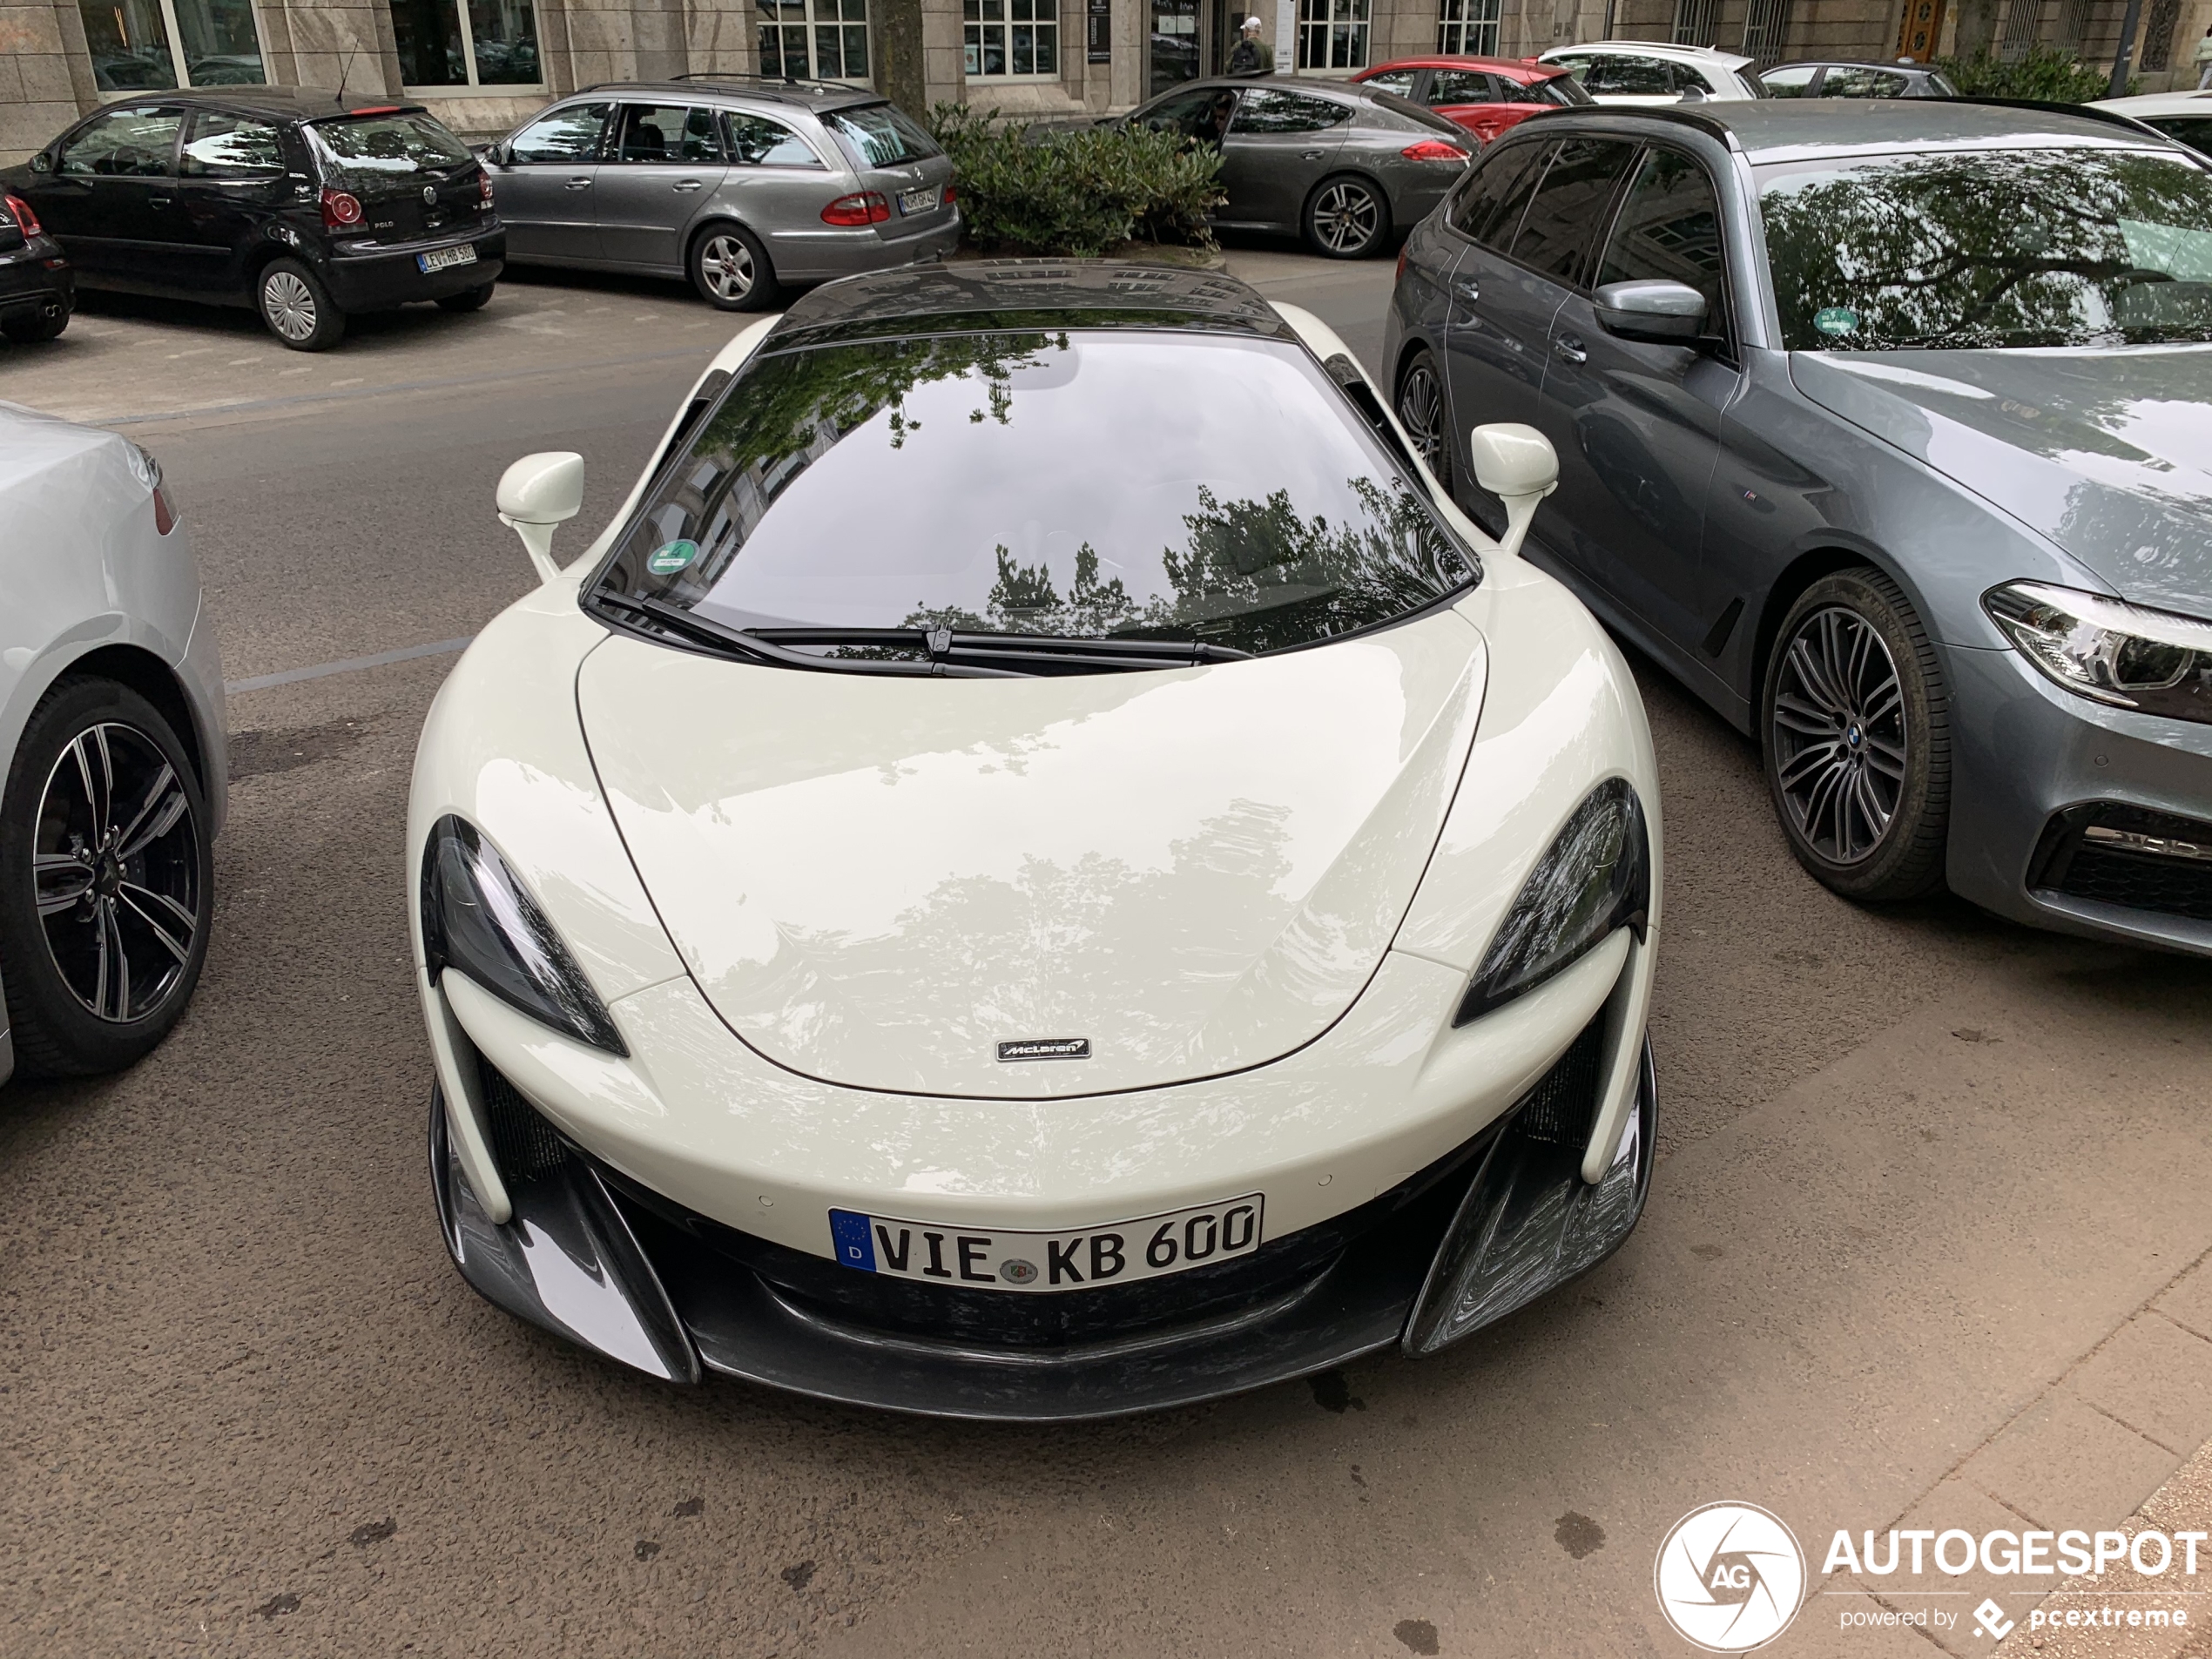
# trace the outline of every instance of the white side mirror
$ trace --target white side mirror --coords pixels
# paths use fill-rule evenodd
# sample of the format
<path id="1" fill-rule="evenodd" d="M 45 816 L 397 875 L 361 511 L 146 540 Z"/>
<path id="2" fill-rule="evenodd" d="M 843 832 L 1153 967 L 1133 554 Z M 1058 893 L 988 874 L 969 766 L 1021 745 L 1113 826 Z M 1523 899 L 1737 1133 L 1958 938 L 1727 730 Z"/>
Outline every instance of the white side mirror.
<path id="1" fill-rule="evenodd" d="M 572 452 L 545 452 L 525 456 L 507 468 L 497 487 L 496 502 L 500 520 L 516 531 L 543 580 L 550 580 L 559 572 L 550 551 L 554 529 L 580 511 L 584 474 L 583 457 Z"/>
<path id="2" fill-rule="evenodd" d="M 1506 508 L 1507 522 L 1499 549 L 1502 556 L 1517 556 L 1540 502 L 1557 487 L 1558 461 L 1550 440 L 1535 428 L 1523 423 L 1499 423 L 1477 426 L 1469 435 L 1469 455 L 1478 486 L 1499 496 Z"/>

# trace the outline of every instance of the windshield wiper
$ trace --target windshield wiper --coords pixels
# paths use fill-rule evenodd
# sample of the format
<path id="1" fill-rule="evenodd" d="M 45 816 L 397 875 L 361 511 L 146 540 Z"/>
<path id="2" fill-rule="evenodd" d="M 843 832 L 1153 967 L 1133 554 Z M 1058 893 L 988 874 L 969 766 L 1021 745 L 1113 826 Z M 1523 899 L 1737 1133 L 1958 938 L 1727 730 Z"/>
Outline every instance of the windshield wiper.
<path id="1" fill-rule="evenodd" d="M 848 647 L 903 650 L 921 654 L 948 671 L 989 671 L 1034 674 L 1148 670 L 1249 659 L 1252 652 L 1196 640 L 1163 640 L 1123 637 L 1093 637 L 941 629 L 780 627 L 747 631 L 747 637 L 775 645 Z"/>
<path id="2" fill-rule="evenodd" d="M 763 664 L 819 671 L 893 674 L 914 677 L 981 678 L 1019 677 L 1021 670 L 929 661 L 861 660 L 821 657 L 787 648 L 754 631 L 730 628 L 660 600 L 603 592 L 592 596 L 596 604 L 628 612 L 689 643 L 716 651 L 718 654 Z M 918 631 L 841 631 L 845 633 L 886 632 L 918 637 Z M 840 640 L 826 643 L 874 643 Z"/>

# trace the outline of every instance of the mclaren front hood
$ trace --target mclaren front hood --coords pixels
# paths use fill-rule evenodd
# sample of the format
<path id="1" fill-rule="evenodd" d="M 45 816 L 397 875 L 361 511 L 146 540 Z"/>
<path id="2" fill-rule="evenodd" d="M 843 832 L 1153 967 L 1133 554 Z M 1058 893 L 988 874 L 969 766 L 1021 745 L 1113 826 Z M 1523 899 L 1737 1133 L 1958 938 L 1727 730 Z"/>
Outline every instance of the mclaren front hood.
<path id="1" fill-rule="evenodd" d="M 986 680 L 863 677 L 734 664 L 617 636 L 593 651 L 578 673 L 579 713 L 599 776 L 637 870 L 689 970 L 728 1025 L 772 1062 L 840 1085 L 921 1093 L 1035 1099 L 1148 1087 L 1251 1068 L 1312 1041 L 1351 1005 L 1379 963 L 1433 849 L 1474 733 L 1487 661 L 1480 633 L 1449 610 L 1371 637 L 1244 663 L 1154 672 Z"/>
<path id="2" fill-rule="evenodd" d="M 1792 354 L 1790 369 L 1799 389 L 1823 407 L 1916 456 L 2053 541 L 2128 600 L 2199 616 L 2212 614 L 2212 345 L 2118 348 Z"/>

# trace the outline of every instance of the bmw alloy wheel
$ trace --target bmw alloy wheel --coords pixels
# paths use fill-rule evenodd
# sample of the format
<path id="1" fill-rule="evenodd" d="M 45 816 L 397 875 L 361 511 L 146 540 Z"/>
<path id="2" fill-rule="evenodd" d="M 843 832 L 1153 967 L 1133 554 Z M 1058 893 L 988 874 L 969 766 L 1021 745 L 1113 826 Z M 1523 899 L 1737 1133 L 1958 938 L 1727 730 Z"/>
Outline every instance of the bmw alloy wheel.
<path id="1" fill-rule="evenodd" d="M 39 919 L 52 965 L 73 996 L 99 1020 L 122 1025 L 146 1018 L 167 999 L 185 973 L 202 921 L 198 823 L 185 784 L 152 740 L 132 725 L 107 722 L 88 727 L 64 748 L 45 781 L 37 824 L 33 864 Z"/>
<path id="2" fill-rule="evenodd" d="M 1371 188 L 1352 179 L 1340 179 L 1327 186 L 1315 203 L 1312 213 L 1313 233 L 1328 252 L 1342 257 L 1359 253 L 1372 245 L 1379 233 L 1382 208 Z"/>
<path id="3" fill-rule="evenodd" d="M 1888 647 L 1868 620 L 1845 607 L 1830 605 L 1806 617 L 1785 644 L 1773 700 L 1769 740 L 1774 746 L 1777 787 L 1801 837 L 1817 854 L 1840 867 L 1862 863 L 1880 846 L 1897 813 L 1905 786 L 1910 737 L 1898 671 Z"/>
<path id="4" fill-rule="evenodd" d="M 305 341 L 315 333 L 319 319 L 316 298 L 306 281 L 293 271 L 278 270 L 265 278 L 262 287 L 263 309 L 271 327 L 284 339 L 293 341 Z"/>
<path id="5" fill-rule="evenodd" d="M 699 265 L 703 279 L 718 300 L 732 306 L 740 303 L 750 294 L 758 278 L 752 255 L 741 239 L 726 232 L 710 235 L 700 250 Z"/>

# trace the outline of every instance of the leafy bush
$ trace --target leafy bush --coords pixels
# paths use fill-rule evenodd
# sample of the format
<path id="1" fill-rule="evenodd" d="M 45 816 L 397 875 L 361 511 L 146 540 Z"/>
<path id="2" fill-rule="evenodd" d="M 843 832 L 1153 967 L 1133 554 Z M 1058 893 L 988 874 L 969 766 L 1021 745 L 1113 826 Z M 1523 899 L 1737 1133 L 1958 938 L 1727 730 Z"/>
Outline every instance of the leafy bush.
<path id="1" fill-rule="evenodd" d="M 997 111 L 980 112 L 963 105 L 941 102 L 931 111 L 929 126 L 953 161 L 968 239 L 982 246 L 1052 255 L 1096 256 L 1133 239 L 1211 246 L 1205 212 L 1222 200 L 1219 152 L 1188 144 L 1179 134 L 1110 127 L 1031 134 L 1028 124 L 996 125 Z"/>
<path id="2" fill-rule="evenodd" d="M 2084 63 L 2067 51 L 2036 43 L 2017 62 L 2006 62 L 1985 48 L 1970 57 L 1939 58 L 1934 64 L 1965 96 L 2032 99 L 2072 103 L 2086 103 L 2108 97 L 2109 72 Z M 2128 90 L 2132 93 L 2137 84 L 2131 78 Z"/>

